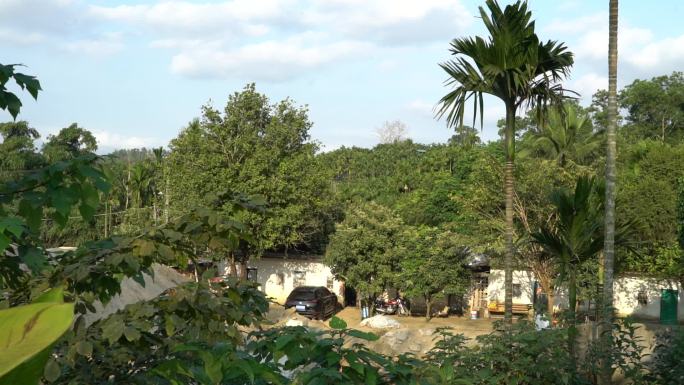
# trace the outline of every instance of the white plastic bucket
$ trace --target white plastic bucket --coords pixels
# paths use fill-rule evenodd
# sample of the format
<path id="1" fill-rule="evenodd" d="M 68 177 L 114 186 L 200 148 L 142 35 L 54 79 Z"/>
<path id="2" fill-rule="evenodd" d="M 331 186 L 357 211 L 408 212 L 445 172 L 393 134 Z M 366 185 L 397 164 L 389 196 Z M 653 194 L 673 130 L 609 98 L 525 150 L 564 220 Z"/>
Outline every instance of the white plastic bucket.
<path id="1" fill-rule="evenodd" d="M 478 319 L 478 311 L 476 310 L 471 310 L 470 314 L 470 318 L 474 320 L 477 319 Z"/>

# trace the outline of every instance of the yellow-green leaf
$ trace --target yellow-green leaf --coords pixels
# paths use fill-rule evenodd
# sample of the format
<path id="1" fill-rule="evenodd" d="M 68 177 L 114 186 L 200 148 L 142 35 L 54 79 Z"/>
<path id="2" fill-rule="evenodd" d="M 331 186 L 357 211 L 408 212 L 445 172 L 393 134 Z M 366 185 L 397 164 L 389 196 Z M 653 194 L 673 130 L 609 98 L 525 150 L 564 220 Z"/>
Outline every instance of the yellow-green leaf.
<path id="1" fill-rule="evenodd" d="M 0 310 L 0 346 L 4 347 L 0 351 L 0 385 L 17 384 L 37 384 L 42 374 L 52 346 L 70 326 L 72 322 L 74 308 L 73 304 L 68 304 L 49 302 L 43 302 Z"/>

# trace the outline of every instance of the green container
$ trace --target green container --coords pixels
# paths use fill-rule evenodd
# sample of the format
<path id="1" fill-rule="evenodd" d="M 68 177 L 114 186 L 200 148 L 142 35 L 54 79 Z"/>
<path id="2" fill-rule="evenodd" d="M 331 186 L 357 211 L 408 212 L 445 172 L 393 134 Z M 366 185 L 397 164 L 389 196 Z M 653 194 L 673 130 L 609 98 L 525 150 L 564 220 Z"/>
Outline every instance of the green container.
<path id="1" fill-rule="evenodd" d="M 671 289 L 662 289 L 661 292 L 660 322 L 661 324 L 672 325 L 676 325 L 678 320 L 677 319 L 678 295 L 678 291 Z"/>

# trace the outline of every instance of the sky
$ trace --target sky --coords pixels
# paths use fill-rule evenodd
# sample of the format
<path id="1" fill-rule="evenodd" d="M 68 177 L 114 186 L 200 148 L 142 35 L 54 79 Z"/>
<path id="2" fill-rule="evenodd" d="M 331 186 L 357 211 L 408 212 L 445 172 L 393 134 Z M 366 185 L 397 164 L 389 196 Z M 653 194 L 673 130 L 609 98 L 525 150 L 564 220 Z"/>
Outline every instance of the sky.
<path id="1" fill-rule="evenodd" d="M 400 120 L 408 126 L 408 137 L 420 143 L 444 142 L 453 134 L 443 121 L 435 120 L 433 110 L 441 96 L 450 90 L 443 85 L 446 77 L 437 64 L 450 59 L 449 42 L 455 37 L 484 35 L 484 28 L 477 14 L 484 0 L 230 0 L 226 1 L 0 0 L 0 64 L 23 63 L 22 73 L 37 75 L 44 89 L 37 102 L 23 93 L 24 107 L 20 115 L 45 137 L 74 122 L 96 134 L 101 152 L 122 148 L 166 146 L 190 120 L 200 115 L 201 107 L 208 103 L 222 109 L 229 95 L 251 82 L 274 103 L 287 97 L 308 108 L 313 125 L 311 136 L 325 151 L 345 146 L 372 147 L 378 143 L 377 129 L 386 121 Z M 684 28 L 679 20 L 684 11 L 682 0 L 636 1 L 620 1 L 619 70 L 618 86 L 684 69 Z M 575 65 L 565 86 L 582 94 L 582 104 L 588 104 L 594 91 L 607 88 L 608 0 L 529 0 L 540 39 L 563 41 L 575 55 Z M 482 138 L 489 141 L 497 137 L 496 121 L 505 115 L 501 101 L 487 97 Z M 5 111 L 0 119 L 12 119 Z"/>

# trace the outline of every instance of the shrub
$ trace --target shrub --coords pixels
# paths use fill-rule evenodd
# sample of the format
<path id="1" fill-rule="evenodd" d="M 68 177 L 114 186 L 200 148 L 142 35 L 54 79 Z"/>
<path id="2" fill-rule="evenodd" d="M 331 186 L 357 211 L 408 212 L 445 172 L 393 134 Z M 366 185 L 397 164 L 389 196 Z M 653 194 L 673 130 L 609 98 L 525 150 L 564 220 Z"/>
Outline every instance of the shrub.
<path id="1" fill-rule="evenodd" d="M 678 328 L 658 335 L 657 340 L 658 340 L 648 366 L 650 370 L 647 380 L 654 385 L 659 385 L 680 384 L 684 383 L 684 365 L 681 364 L 684 362 L 684 330 Z"/>

